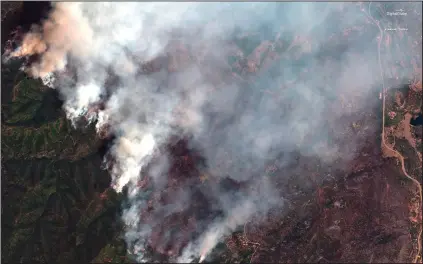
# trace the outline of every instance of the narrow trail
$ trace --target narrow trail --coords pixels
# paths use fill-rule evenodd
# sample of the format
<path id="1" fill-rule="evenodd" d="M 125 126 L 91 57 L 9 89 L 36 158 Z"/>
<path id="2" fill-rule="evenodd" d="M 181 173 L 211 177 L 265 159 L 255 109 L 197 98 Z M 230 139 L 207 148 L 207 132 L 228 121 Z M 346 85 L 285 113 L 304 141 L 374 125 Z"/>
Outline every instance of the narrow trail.
<path id="1" fill-rule="evenodd" d="M 381 45 L 384 35 L 384 31 L 381 26 L 379 21 L 374 19 L 371 15 L 370 9 L 372 2 L 370 2 L 368 10 L 368 15 L 371 20 L 378 26 L 380 33 L 378 40 L 378 61 L 381 75 L 382 83 L 382 125 L 381 144 L 382 152 L 384 149 L 391 152 L 394 156 L 400 160 L 401 164 L 401 168 L 405 176 L 413 182 L 417 186 L 419 193 L 419 206 L 421 209 L 422 203 L 422 188 L 420 182 L 408 174 L 405 167 L 404 158 L 399 152 L 393 149 L 386 143 L 385 138 L 385 113 L 386 109 L 385 105 L 386 99 L 386 90 L 384 79 L 383 68 L 381 56 Z M 416 255 L 412 263 L 417 263 L 421 257 L 421 252 L 422 244 L 421 240 L 422 234 L 422 223 L 420 223 L 420 228 L 419 233 L 417 239 L 418 246 Z"/>

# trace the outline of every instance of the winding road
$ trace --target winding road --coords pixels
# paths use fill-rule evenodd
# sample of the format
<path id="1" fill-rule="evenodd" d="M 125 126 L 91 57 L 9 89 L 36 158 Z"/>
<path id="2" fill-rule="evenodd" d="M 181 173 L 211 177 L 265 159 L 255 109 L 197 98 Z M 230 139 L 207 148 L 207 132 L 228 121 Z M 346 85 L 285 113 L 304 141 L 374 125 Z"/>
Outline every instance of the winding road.
<path id="1" fill-rule="evenodd" d="M 381 146 L 382 150 L 387 150 L 392 153 L 392 155 L 399 159 L 401 163 L 401 168 L 405 176 L 413 182 L 417 186 L 419 194 L 419 206 L 421 209 L 422 203 L 422 187 L 419 181 L 409 175 L 406 170 L 404 162 L 404 157 L 397 151 L 393 149 L 386 143 L 385 136 L 385 115 L 386 89 L 384 79 L 382 59 L 381 56 L 381 45 L 384 35 L 384 31 L 381 26 L 381 22 L 373 18 L 370 11 L 372 2 L 370 1 L 368 11 L 368 16 L 377 26 L 380 32 L 378 39 L 378 61 L 380 69 L 382 84 L 382 123 Z M 421 240 L 422 234 L 422 223 L 420 223 L 420 228 L 417 239 L 418 248 L 417 249 L 417 253 L 412 263 L 418 263 L 421 258 L 421 252 L 422 244 Z"/>

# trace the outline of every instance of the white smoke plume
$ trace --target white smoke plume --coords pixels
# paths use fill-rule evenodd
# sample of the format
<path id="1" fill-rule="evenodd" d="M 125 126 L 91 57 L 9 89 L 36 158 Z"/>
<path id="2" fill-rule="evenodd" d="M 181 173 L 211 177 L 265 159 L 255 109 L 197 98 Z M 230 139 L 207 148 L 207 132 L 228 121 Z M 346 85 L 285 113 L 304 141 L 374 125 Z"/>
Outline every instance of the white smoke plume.
<path id="1" fill-rule="evenodd" d="M 358 133 L 353 137 L 347 131 L 355 113 L 370 107 L 365 99 L 381 81 L 376 50 L 377 26 L 366 23 L 366 14 L 354 3 L 130 3 L 69 2 L 55 3 L 48 19 L 25 35 L 22 45 L 10 56 L 15 57 L 38 55 L 40 60 L 28 66 L 28 74 L 46 79 L 54 74 L 54 87 L 59 90 L 65 101 L 64 107 L 69 118 L 75 122 L 101 102 L 105 107 L 88 117 L 100 131 L 106 127 L 117 137 L 111 150 L 113 186 L 118 193 L 127 188 L 128 202 L 122 217 L 127 227 L 125 237 L 130 251 L 138 255 L 138 261 L 148 261 L 142 254 L 145 244 L 152 244 L 168 253 L 167 244 L 178 244 L 170 255 L 177 261 L 190 261 L 201 256 L 202 261 L 221 239 L 256 215 L 264 216 L 271 207 L 283 210 L 285 193 L 275 186 L 291 178 L 288 167 L 295 163 L 294 153 L 304 156 L 317 158 L 327 165 L 337 164 L 341 167 L 353 158 L 365 135 Z M 201 154 L 206 163 L 196 167 L 199 175 L 209 175 L 205 183 L 192 178 L 179 182 L 180 190 L 168 189 L 173 183 L 169 176 L 173 160 L 164 146 L 175 137 L 189 139 L 188 146 Z M 196 202 L 198 193 L 220 214 L 215 217 L 200 217 L 186 244 L 173 242 L 184 235 L 172 233 L 169 226 L 161 239 L 153 239 L 155 226 L 165 224 L 170 216 L 188 209 Z M 159 203 L 152 209 L 147 201 L 150 191 L 140 187 L 140 180 L 152 182 L 155 191 L 162 189 L 172 197 L 169 202 Z M 250 54 L 243 54 L 233 39 L 243 38 L 253 42 L 256 37 L 263 43 Z M 346 38 L 336 38 L 343 30 L 357 26 L 365 33 L 353 41 Z M 275 179 L 264 174 L 266 168 L 272 160 L 279 171 L 286 171 Z M 247 186 L 242 191 L 225 188 L 221 181 L 228 179 Z M 229 65 L 228 57 L 238 57 L 245 65 Z M 261 61 L 264 51 L 272 54 L 273 59 Z M 301 186 L 309 186 L 299 175 L 297 180 Z M 141 216 L 147 209 L 154 211 L 147 217 Z M 252 44 L 245 40 L 242 44 L 246 50 Z M 236 72 L 232 67 L 242 68 L 243 73 Z M 345 98 L 347 106 L 342 105 Z"/>

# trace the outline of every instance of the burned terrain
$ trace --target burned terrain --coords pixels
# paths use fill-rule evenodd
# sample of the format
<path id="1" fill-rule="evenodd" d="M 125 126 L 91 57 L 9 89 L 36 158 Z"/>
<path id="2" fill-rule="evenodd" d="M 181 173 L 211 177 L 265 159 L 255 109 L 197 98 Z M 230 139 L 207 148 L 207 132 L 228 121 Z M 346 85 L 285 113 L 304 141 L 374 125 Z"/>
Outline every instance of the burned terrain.
<path id="1" fill-rule="evenodd" d="M 332 116 L 315 125 L 316 131 L 326 131 L 330 142 L 349 158 L 329 163 L 323 158 L 334 158 L 328 154 L 317 158 L 313 151 L 323 152 L 320 135 L 305 130 L 301 148 L 285 150 L 276 149 L 263 167 L 248 164 L 249 155 L 238 178 L 231 175 L 240 159 L 228 140 L 220 143 L 223 149 L 212 160 L 205 157 L 204 147 L 215 143 L 213 136 L 222 140 L 225 124 L 236 122 L 236 114 L 221 118 L 211 105 L 205 117 L 210 125 L 210 138 L 197 137 L 182 130 L 197 121 L 195 113 L 182 102 L 172 111 L 174 133 L 162 142 L 140 174 L 136 186 L 140 194 L 133 197 L 128 186 L 119 194 L 113 188 L 114 181 L 111 172 L 118 162 L 112 151 L 120 135 L 106 124 L 99 132 L 89 118 L 103 110 L 113 91 L 113 86 L 120 78 L 110 74 L 103 99 L 91 107 L 75 128 L 66 116 L 61 95 L 18 69 L 22 61 L 2 65 L 2 261 L 39 263 L 56 262 L 128 263 L 136 261 L 136 256 L 128 253 L 125 241 L 125 224 L 120 217 L 136 199 L 144 206 L 134 213 L 149 233 L 142 252 L 145 257 L 157 262 L 171 262 L 216 219 L 225 218 L 225 207 L 215 193 L 230 194 L 225 201 L 254 197 L 251 204 L 258 207 L 268 184 L 275 189 L 277 199 L 270 208 L 252 215 L 249 220 L 235 228 L 206 257 L 205 262 L 241 263 L 346 262 L 421 262 L 421 186 L 422 162 L 421 115 L 422 111 L 421 44 L 418 34 L 403 36 L 399 33 L 383 43 L 386 54 L 400 44 L 408 57 L 400 62 L 389 62 L 389 55 L 385 55 L 384 74 L 393 76 L 384 80 L 385 91 L 378 82 L 364 93 L 355 89 L 354 83 L 349 83 L 339 94 L 330 90 L 332 75 L 322 66 L 321 78 L 326 79 L 327 86 L 315 86 L 316 94 L 326 95 L 322 115 Z M 163 92 L 178 84 L 178 73 L 196 65 L 212 84 L 208 96 L 219 99 L 220 90 L 235 84 L 246 90 L 233 104 L 238 113 L 245 105 L 262 109 L 271 115 L 273 106 L 279 107 L 281 120 L 300 107 L 316 111 L 296 88 L 298 83 L 312 81 L 316 73 L 308 63 L 314 37 L 297 35 L 293 32 L 273 32 L 264 28 L 253 32 L 235 34 L 225 66 L 216 68 L 212 51 L 204 47 L 202 55 L 195 52 L 194 44 L 175 41 L 168 45 L 166 55 L 147 62 L 139 62 L 138 75 L 165 74 L 157 89 Z M 384 24 L 388 18 L 382 16 L 390 5 L 374 4 L 374 10 L 381 10 L 378 16 L 367 13 L 367 4 L 358 3 L 346 6 L 368 16 L 364 23 L 327 36 L 331 41 L 317 53 L 321 65 L 361 41 L 373 36 L 371 54 L 377 56 L 379 28 L 370 21 L 374 15 Z M 24 3 L 10 6 L 2 3 L 2 20 L 9 23 L 1 31 L 9 40 L 2 48 L 15 47 L 22 40 L 15 28 L 25 22 L 21 17 L 28 5 Z M 282 60 L 291 60 L 296 71 L 289 82 L 285 80 L 276 87 L 262 85 L 261 80 L 286 72 Z M 400 72 L 406 68 L 413 69 L 415 75 L 401 77 Z M 356 78 L 366 74 L 365 70 L 351 69 Z M 166 181 L 156 177 L 161 173 L 168 175 Z M 252 129 L 256 125 L 252 120 L 245 128 Z M 168 163 L 164 172 L 159 164 Z M 338 19 L 347 11 L 341 8 Z M 45 10 L 45 4 L 40 4 L 40 10 Z M 74 74 L 71 67 L 66 74 Z"/>

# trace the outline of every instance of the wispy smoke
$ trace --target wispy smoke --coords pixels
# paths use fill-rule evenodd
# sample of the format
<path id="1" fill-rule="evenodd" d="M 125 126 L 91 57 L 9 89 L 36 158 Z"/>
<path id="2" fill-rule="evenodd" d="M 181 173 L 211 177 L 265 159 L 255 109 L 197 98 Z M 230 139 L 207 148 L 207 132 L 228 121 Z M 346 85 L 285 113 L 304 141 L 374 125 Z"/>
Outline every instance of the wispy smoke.
<path id="1" fill-rule="evenodd" d="M 189 261 L 200 256 L 205 257 L 221 239 L 254 216 L 263 215 L 271 208 L 283 208 L 284 193 L 274 185 L 291 177 L 288 172 L 280 173 L 294 161 L 292 153 L 315 158 L 326 164 L 345 164 L 353 158 L 364 135 L 347 133 L 354 114 L 369 107 L 364 99 L 381 80 L 376 52 L 378 28 L 366 22 L 366 15 L 356 4 L 340 3 L 78 3 L 55 3 L 49 18 L 25 36 L 22 44 L 11 56 L 39 55 L 39 60 L 29 66 L 28 71 L 33 77 L 43 77 L 53 74 L 57 78 L 54 84 L 65 100 L 65 109 L 69 118 L 76 122 L 100 102 L 105 106 L 90 117 L 100 131 L 107 126 L 117 137 L 111 150 L 113 186 L 119 192 L 128 187 L 128 204 L 122 217 L 127 226 L 126 239 L 129 249 L 144 260 L 142 248 L 147 244 L 169 244 L 183 235 L 173 234 L 168 226 L 163 239 L 152 239 L 154 226 L 165 224 L 171 215 L 185 210 L 197 202 L 196 197 L 198 192 L 208 201 L 211 209 L 221 212 L 212 218 L 202 217 L 193 228 L 188 243 L 180 244 L 172 256 L 180 261 Z M 204 185 L 196 178 L 179 182 L 180 189 L 169 191 L 172 157 L 164 147 L 176 135 L 180 138 L 189 138 L 188 147 L 200 152 L 206 163 L 196 167 L 199 175 L 209 175 Z M 152 182 L 153 190 L 164 189 L 172 198 L 149 209 L 148 196 L 152 190 L 140 187 L 140 180 Z M 359 36 L 354 38 L 342 37 L 343 29 L 359 27 Z M 266 168 L 272 162 L 279 172 L 276 180 L 265 174 Z M 238 189 L 224 188 L 223 180 L 228 179 L 245 185 Z M 238 46 L 248 49 L 253 44 L 252 54 L 245 54 Z M 141 216 L 146 210 L 152 211 L 147 218 Z M 227 60 L 234 57 L 239 59 L 233 64 Z M 235 45 L 238 39 L 243 39 L 242 43 Z M 349 122 L 338 122 L 347 117 Z M 308 184 L 298 179 L 299 184 Z"/>

